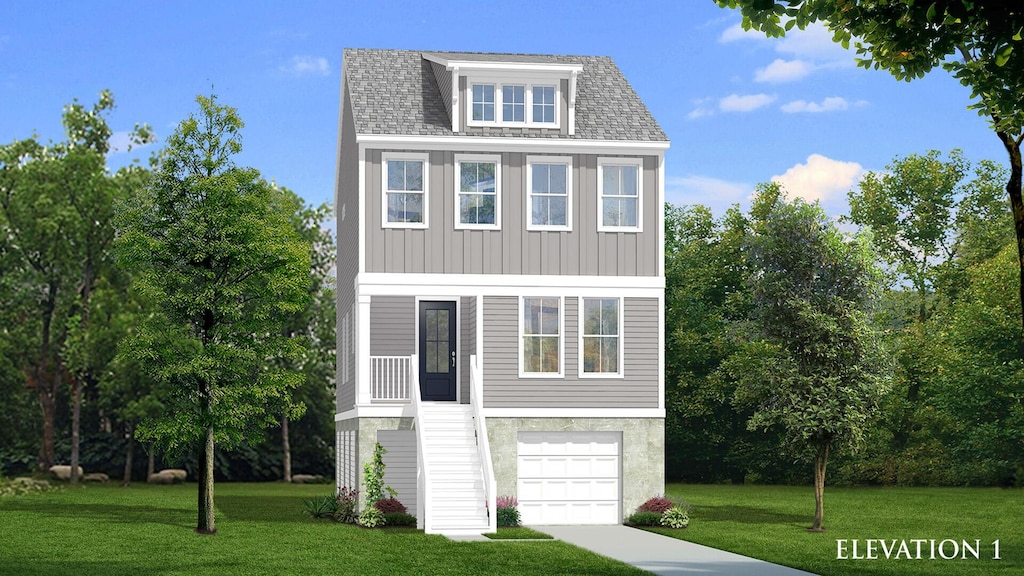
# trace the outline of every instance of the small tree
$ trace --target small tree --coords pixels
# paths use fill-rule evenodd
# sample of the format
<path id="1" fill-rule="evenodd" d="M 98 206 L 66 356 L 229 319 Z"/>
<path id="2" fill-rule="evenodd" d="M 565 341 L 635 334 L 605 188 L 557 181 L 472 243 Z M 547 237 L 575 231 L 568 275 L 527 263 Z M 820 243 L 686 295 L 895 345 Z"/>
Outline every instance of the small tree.
<path id="1" fill-rule="evenodd" d="M 239 444 L 248 435 L 259 434 L 285 412 L 291 390 L 303 377 L 276 367 L 287 363 L 268 360 L 301 355 L 301 341 L 281 335 L 279 316 L 303 309 L 308 298 L 309 246 L 300 239 L 275 200 L 276 189 L 260 177 L 256 169 L 236 167 L 231 157 L 241 151 L 240 129 L 244 126 L 235 109 L 217 104 L 215 97 L 199 97 L 200 113 L 181 122 L 169 141 L 150 186 L 122 215 L 119 246 L 123 260 L 133 268 L 136 288 L 160 311 L 133 336 L 145 365 L 166 389 L 164 415 L 139 425 L 140 436 L 154 440 L 173 452 L 196 449 L 199 463 L 197 533 L 215 533 L 213 491 L 214 443 L 230 448 Z"/>
<path id="2" fill-rule="evenodd" d="M 817 204 L 807 204 L 798 199 L 791 203 L 783 202 L 778 184 L 762 186 L 752 208 L 754 219 L 746 246 L 751 273 L 747 283 L 753 297 L 752 333 L 756 338 L 726 362 L 724 368 L 738 383 L 734 402 L 754 411 L 747 424 L 752 430 L 780 426 L 791 445 L 803 456 L 809 456 L 814 465 L 815 516 L 811 531 L 822 531 L 824 486 L 829 450 L 842 445 L 857 447 L 883 389 L 876 362 L 877 348 L 866 312 L 880 277 L 868 238 L 845 239 Z"/>

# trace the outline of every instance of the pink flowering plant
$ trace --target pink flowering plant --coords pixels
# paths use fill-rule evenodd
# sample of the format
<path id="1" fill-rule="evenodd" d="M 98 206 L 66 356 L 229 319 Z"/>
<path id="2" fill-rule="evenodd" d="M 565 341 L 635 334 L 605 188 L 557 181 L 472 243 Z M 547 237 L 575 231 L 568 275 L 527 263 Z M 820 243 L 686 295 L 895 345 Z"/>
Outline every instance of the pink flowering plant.
<path id="1" fill-rule="evenodd" d="M 496 498 L 497 518 L 497 525 L 510 527 L 519 526 L 521 521 L 520 514 L 518 510 L 518 500 L 513 496 L 500 496 Z"/>

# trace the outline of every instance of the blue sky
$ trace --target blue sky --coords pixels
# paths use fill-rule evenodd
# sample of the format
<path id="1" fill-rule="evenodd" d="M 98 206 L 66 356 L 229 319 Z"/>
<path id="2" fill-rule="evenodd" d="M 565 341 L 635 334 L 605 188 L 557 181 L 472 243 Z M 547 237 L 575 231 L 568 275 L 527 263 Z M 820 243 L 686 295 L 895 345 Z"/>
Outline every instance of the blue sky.
<path id="1" fill-rule="evenodd" d="M 246 124 L 240 164 L 252 166 L 316 204 L 333 197 L 342 48 L 347 47 L 611 55 L 673 142 L 666 156 L 667 200 L 676 203 L 704 203 L 719 215 L 732 203 L 745 203 L 755 183 L 781 178 L 791 194 L 821 201 L 831 214 L 845 212 L 845 195 L 865 170 L 882 170 L 896 156 L 961 147 L 970 160 L 992 159 L 1004 164 L 1005 153 L 984 120 L 968 109 L 969 91 L 941 70 L 913 83 L 897 82 L 885 72 L 863 70 L 819 28 L 777 41 L 739 30 L 739 14 L 719 8 L 710 0 L 647 2 L 535 2 L 258 2 L 29 2 L 13 0 L 0 6 L 0 143 L 38 134 L 45 139 L 60 139 L 60 109 L 74 98 L 91 105 L 102 88 L 112 89 L 118 104 L 110 123 L 115 132 L 126 132 L 137 122 L 149 123 L 162 138 L 195 108 L 195 94 L 215 92 L 223 103 L 237 107 Z M 115 166 L 152 149 L 112 157 Z"/>

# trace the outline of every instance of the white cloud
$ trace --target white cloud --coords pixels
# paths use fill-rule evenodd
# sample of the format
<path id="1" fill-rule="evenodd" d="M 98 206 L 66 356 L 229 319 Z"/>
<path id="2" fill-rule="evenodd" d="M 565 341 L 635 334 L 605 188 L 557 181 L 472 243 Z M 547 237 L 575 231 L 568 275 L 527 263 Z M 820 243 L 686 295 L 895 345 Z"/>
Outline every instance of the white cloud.
<path id="1" fill-rule="evenodd" d="M 723 98 L 719 102 L 719 109 L 725 112 L 749 112 L 768 105 L 775 101 L 776 97 L 775 95 L 760 94 L 744 95 L 732 94 Z"/>
<path id="2" fill-rule="evenodd" d="M 745 31 L 740 23 L 736 23 L 723 31 L 719 38 L 719 43 L 729 43 L 741 40 L 767 40 L 767 37 L 762 33 L 755 30 Z"/>
<path id="3" fill-rule="evenodd" d="M 850 106 L 849 102 L 844 98 L 840 97 L 827 97 L 821 103 L 813 102 L 808 102 L 804 100 L 798 100 L 790 102 L 781 106 L 781 110 L 787 113 L 815 113 L 847 110 Z"/>
<path id="4" fill-rule="evenodd" d="M 696 119 L 714 115 L 715 109 L 711 105 L 713 101 L 713 98 L 703 98 L 694 100 L 693 103 L 695 107 L 687 116 L 688 119 Z"/>
<path id="5" fill-rule="evenodd" d="M 278 70 L 297 76 L 304 76 L 313 75 L 326 76 L 330 74 L 330 67 L 327 59 L 323 57 L 317 57 L 305 55 L 298 55 L 291 58 L 286 64 L 281 66 Z"/>
<path id="6" fill-rule="evenodd" d="M 790 60 L 776 59 L 766 67 L 758 69 L 755 74 L 755 82 L 781 83 L 790 82 L 806 77 L 815 69 L 812 65 L 802 60 Z"/>
<path id="7" fill-rule="evenodd" d="M 805 164 L 798 164 L 788 169 L 784 174 L 773 176 L 770 181 L 781 183 L 790 198 L 801 198 L 809 202 L 820 201 L 823 205 L 832 200 L 845 202 L 845 193 L 854 187 L 865 171 L 859 163 L 834 160 L 819 154 L 811 154 Z"/>
<path id="8" fill-rule="evenodd" d="M 801 30 L 795 28 L 789 32 L 775 44 L 775 50 L 780 53 L 818 61 L 843 62 L 849 66 L 854 66 L 853 52 L 845 49 L 833 40 L 833 34 L 823 25 L 819 23 L 814 23 Z"/>
<path id="9" fill-rule="evenodd" d="M 688 205 L 701 204 L 709 207 L 715 215 L 721 216 L 731 205 L 743 202 L 750 193 L 753 187 L 749 184 L 725 180 L 708 176 L 690 174 L 686 176 L 666 177 L 666 201 L 678 205 Z"/>

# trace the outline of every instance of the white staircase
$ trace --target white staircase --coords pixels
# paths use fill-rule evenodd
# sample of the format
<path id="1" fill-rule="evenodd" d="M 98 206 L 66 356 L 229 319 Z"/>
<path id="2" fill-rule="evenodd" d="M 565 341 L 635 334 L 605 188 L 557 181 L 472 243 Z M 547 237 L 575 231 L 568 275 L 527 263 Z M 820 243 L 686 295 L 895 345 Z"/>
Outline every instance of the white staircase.
<path id="1" fill-rule="evenodd" d="M 429 510 L 424 510 L 430 517 L 426 531 L 454 535 L 481 534 L 489 531 L 489 524 L 486 506 L 487 497 L 472 405 L 445 403 L 419 403 L 416 422 L 421 440 L 421 456 L 430 471 L 429 481 L 423 486 L 425 501 L 430 503 Z"/>

